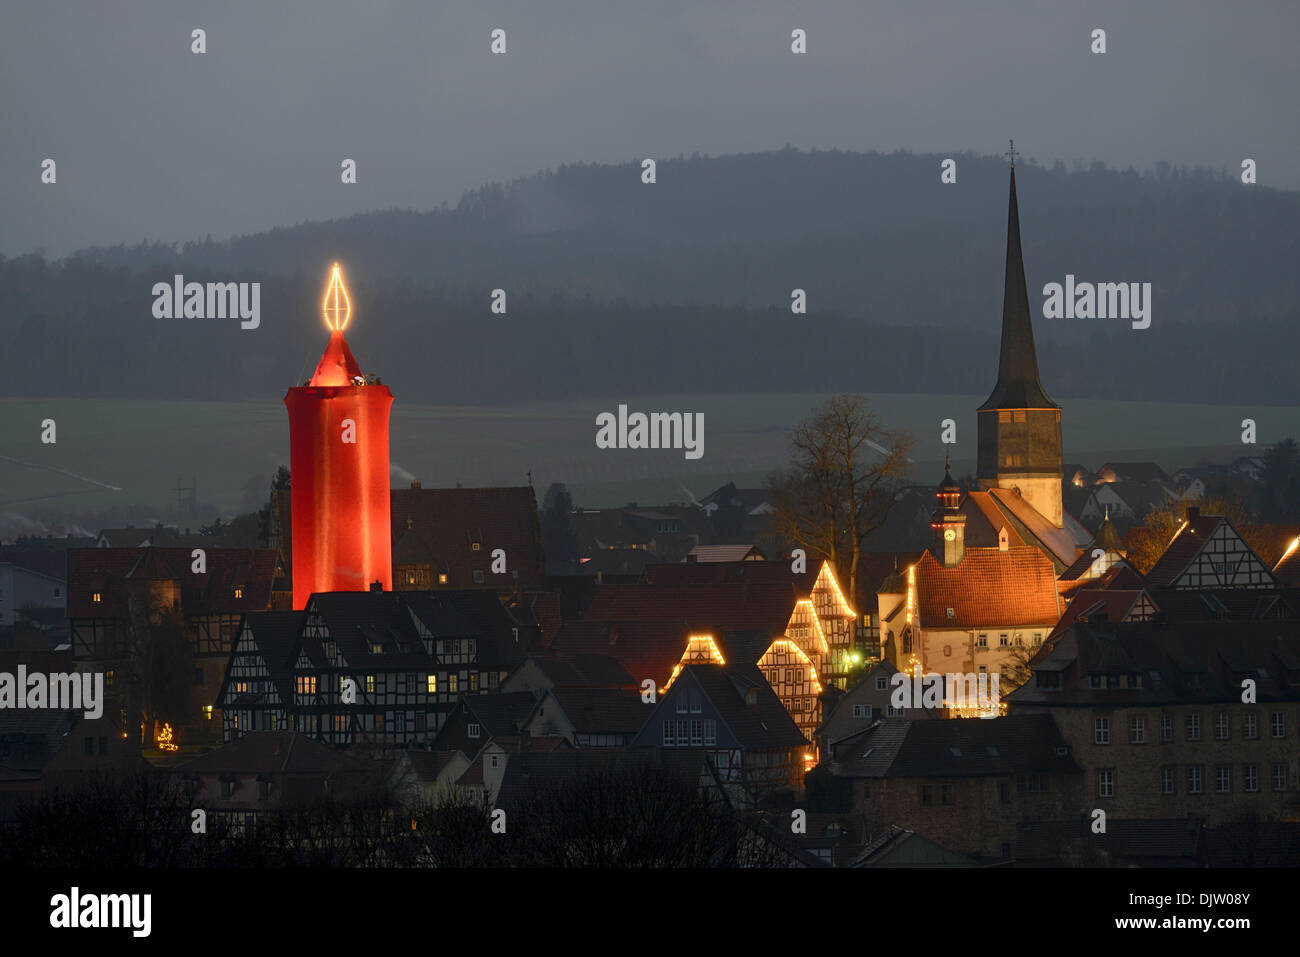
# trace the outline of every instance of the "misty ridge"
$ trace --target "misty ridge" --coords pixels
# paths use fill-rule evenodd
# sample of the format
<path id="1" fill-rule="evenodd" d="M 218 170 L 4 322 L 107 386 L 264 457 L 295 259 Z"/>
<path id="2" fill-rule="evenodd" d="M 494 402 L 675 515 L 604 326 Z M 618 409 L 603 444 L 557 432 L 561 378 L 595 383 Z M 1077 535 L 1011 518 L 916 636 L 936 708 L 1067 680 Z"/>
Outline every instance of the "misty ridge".
<path id="1" fill-rule="evenodd" d="M 642 184 L 639 160 L 617 165 L 578 164 L 471 191 L 453 208 L 381 211 L 213 242 L 96 247 L 52 263 L 38 253 L 0 261 L 0 332 L 7 360 L 0 394 L 211 399 L 277 399 L 311 372 L 325 340 L 319 304 L 330 261 L 343 263 L 356 312 L 347 336 L 360 362 L 409 402 L 457 404 L 668 393 L 829 391 L 987 393 L 997 361 L 1006 234 L 1006 160 L 957 152 L 957 184 L 940 184 L 941 154 L 784 150 L 755 154 L 658 159 L 657 184 Z M 1022 234 L 1043 379 L 1053 397 L 1291 404 L 1295 388 L 1288 368 L 1266 358 L 1299 347 L 1300 194 L 1240 183 L 1237 170 L 1112 170 L 1100 163 L 1044 168 L 1022 161 L 1017 167 Z M 1043 320 L 1041 289 L 1070 275 L 1092 282 L 1150 282 L 1153 292 L 1153 325 L 1140 332 L 1112 319 Z M 189 282 L 261 282 L 261 326 L 249 332 L 230 320 L 154 319 L 150 287 L 179 273 Z M 491 291 L 501 287 L 509 296 L 506 316 L 489 312 Z M 790 313 L 794 288 L 807 290 L 808 315 Z"/>

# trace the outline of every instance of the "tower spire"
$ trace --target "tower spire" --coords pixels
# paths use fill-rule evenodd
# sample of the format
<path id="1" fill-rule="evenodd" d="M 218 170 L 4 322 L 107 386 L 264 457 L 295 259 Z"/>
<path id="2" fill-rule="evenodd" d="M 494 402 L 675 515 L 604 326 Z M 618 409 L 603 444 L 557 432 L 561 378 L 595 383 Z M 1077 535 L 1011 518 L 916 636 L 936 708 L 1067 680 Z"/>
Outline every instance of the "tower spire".
<path id="1" fill-rule="evenodd" d="M 1049 398 L 1040 384 L 1023 261 L 1019 224 L 1013 148 L 1011 169 L 1001 346 L 998 380 L 993 392 L 980 409 L 1058 409 L 1058 405 Z"/>

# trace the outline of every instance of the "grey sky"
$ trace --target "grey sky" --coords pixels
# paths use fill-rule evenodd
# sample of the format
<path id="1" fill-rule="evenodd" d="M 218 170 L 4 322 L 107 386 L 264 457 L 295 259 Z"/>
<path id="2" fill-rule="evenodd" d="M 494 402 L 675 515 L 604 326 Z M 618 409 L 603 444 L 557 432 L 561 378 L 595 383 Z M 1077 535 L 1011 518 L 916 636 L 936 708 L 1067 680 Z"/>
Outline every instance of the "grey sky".
<path id="1" fill-rule="evenodd" d="M 390 206 L 425 208 L 456 200 L 464 189 L 566 163 L 765 150 L 779 147 L 1001 152 L 1012 135 L 1026 156 L 1042 162 L 1084 160 L 1148 168 L 1158 160 L 1236 170 L 1247 155 L 1258 162 L 1260 183 L 1300 189 L 1295 94 L 1300 88 L 1300 2 L 1061 2 L 854 0 L 844 2 L 556 0 L 437 2 L 112 3 L 8 3 L 0 10 L 0 254 L 16 255 L 41 247 L 58 256 L 84 245 L 226 236 Z M 358 185 L 339 184 L 339 164 L 346 156 L 359 162 Z M 791 55 L 788 36 L 795 26 L 808 30 L 808 55 Z M 1088 34 L 1095 26 L 1107 29 L 1108 53 L 1091 55 Z M 58 162 L 58 185 L 40 184 L 40 162 L 50 156 Z M 489 55 L 489 30 L 507 29 L 508 53 Z M 207 29 L 208 53 L 190 53 L 190 30 Z"/>

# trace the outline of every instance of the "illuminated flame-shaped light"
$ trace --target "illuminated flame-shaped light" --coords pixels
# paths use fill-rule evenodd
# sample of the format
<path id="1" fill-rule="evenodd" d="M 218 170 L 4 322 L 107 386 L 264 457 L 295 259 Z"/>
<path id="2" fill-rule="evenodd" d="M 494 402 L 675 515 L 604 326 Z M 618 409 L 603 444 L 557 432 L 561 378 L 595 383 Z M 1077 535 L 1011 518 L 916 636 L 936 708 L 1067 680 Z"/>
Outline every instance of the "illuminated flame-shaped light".
<path id="1" fill-rule="evenodd" d="M 322 304 L 324 320 L 329 329 L 341 332 L 346 328 L 351 314 L 350 300 L 342 278 L 340 264 L 333 263 L 329 282 Z"/>

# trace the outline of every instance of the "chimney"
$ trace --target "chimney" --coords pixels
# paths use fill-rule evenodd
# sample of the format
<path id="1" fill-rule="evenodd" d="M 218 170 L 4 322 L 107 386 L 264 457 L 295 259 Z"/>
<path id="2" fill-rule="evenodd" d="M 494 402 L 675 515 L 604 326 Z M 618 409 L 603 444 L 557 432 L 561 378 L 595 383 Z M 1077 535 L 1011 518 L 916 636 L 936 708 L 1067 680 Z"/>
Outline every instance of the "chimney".
<path id="1" fill-rule="evenodd" d="M 409 484 L 411 489 L 422 489 L 422 484 L 418 481 L 413 481 Z"/>
<path id="2" fill-rule="evenodd" d="M 1192 522 L 1198 520 L 1200 517 L 1200 510 L 1199 506 L 1187 506 L 1186 513 L 1187 521 Z"/>
<path id="3" fill-rule="evenodd" d="M 383 586 L 381 581 L 377 580 L 370 584 L 369 589 L 370 593 L 381 593 L 383 590 Z"/>

